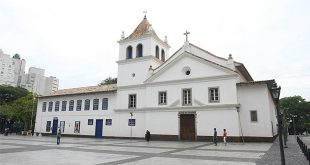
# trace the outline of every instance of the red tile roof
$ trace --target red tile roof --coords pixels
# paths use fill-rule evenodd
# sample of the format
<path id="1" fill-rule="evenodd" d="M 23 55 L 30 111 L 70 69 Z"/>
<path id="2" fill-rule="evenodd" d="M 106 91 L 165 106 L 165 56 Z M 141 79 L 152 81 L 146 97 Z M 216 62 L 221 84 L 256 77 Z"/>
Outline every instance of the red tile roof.
<path id="1" fill-rule="evenodd" d="M 151 25 L 152 26 L 148 21 L 146 17 L 144 17 L 144 18 L 141 22 L 136 28 L 131 35 L 129 35 L 126 39 L 125 37 L 125 41 L 127 39 L 137 38 L 143 36 L 145 34 L 152 33 L 156 36 L 157 36 L 154 30 L 151 29 Z"/>
<path id="2" fill-rule="evenodd" d="M 40 98 L 45 97 L 52 97 L 56 96 L 73 95 L 81 94 L 94 93 L 100 93 L 109 92 L 113 92 L 117 90 L 117 88 L 116 84 L 111 84 L 107 85 L 92 86 L 86 87 L 74 88 L 59 90 L 54 92 L 48 95 L 44 96 L 40 96 Z"/>

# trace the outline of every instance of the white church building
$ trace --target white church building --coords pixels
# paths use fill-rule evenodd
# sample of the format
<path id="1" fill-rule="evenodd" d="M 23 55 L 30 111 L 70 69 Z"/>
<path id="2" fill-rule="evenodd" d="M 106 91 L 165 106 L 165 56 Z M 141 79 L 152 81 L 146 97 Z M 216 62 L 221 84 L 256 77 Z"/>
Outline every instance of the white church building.
<path id="1" fill-rule="evenodd" d="M 243 139 L 247 141 L 272 141 L 277 134 L 275 105 L 272 98 L 271 90 L 274 80 L 254 81 L 243 64 L 234 60 L 230 54 L 228 58 L 219 57 L 186 41 L 182 47 L 176 51 L 173 55 L 169 56 L 169 46 L 166 39 L 162 40 L 157 36 L 146 16 L 129 37 L 122 36 L 119 42 L 119 52 L 117 84 L 65 89 L 38 98 L 35 132 L 45 135 L 56 134 L 57 128 L 61 129 L 63 135 L 72 136 L 108 137 L 129 138 L 144 138 L 145 132 L 149 129 L 152 140 L 211 140 L 213 135 L 213 129 L 216 128 L 219 136 L 223 135 L 223 129 L 227 129 L 229 141 L 239 141 Z"/>

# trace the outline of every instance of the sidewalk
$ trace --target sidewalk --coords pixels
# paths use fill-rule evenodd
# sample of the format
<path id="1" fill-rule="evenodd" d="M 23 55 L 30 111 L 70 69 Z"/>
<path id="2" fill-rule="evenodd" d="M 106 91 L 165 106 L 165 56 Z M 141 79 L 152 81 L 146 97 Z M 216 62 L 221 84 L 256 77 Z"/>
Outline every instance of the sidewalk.
<path id="1" fill-rule="evenodd" d="M 288 139 L 287 144 L 288 148 L 284 148 L 285 159 L 286 165 L 309 165 L 309 163 L 299 147 L 295 138 L 295 136 L 291 135 L 287 137 L 289 138 Z M 274 143 L 264 156 L 256 162 L 259 165 L 281 165 L 280 149 L 279 144 L 279 139 L 277 138 L 274 142 Z"/>

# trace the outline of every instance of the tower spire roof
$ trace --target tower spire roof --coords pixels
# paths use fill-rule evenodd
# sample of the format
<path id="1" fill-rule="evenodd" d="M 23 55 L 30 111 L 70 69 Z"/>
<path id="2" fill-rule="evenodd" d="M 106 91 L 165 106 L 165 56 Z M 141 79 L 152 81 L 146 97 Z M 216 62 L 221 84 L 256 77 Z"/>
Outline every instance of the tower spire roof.
<path id="1" fill-rule="evenodd" d="M 153 34 L 157 37 L 158 37 L 155 32 L 152 28 L 152 26 L 148 21 L 146 17 L 144 17 L 142 21 L 140 23 L 135 29 L 125 40 L 127 39 L 131 39 L 140 37 L 146 34 L 148 34 L 152 33 Z"/>

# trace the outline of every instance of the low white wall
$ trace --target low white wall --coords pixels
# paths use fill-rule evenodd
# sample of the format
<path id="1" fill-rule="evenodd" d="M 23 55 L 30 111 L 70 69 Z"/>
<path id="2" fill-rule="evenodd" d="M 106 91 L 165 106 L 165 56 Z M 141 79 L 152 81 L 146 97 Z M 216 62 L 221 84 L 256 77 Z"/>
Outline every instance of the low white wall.
<path id="1" fill-rule="evenodd" d="M 218 136 L 222 136 L 223 132 L 223 128 L 227 130 L 228 136 L 240 136 L 239 126 L 238 115 L 236 110 L 219 110 L 217 111 L 199 111 L 198 110 L 196 120 L 197 118 L 196 124 L 197 122 L 197 136 L 213 136 L 214 130 L 215 127 L 217 130 Z"/>
<path id="2" fill-rule="evenodd" d="M 255 85 L 246 85 L 238 86 L 237 90 L 238 94 L 238 102 L 241 104 L 240 109 L 240 115 L 243 131 L 244 136 L 268 137 L 273 137 L 272 130 L 272 123 L 274 126 L 275 122 L 271 123 L 272 120 L 270 114 L 271 116 L 272 106 L 273 102 L 270 102 L 270 95 L 266 84 L 259 84 Z M 252 110 L 256 110 L 257 111 L 257 115 L 258 121 L 256 122 L 251 121 L 250 114 L 251 109 Z"/>

